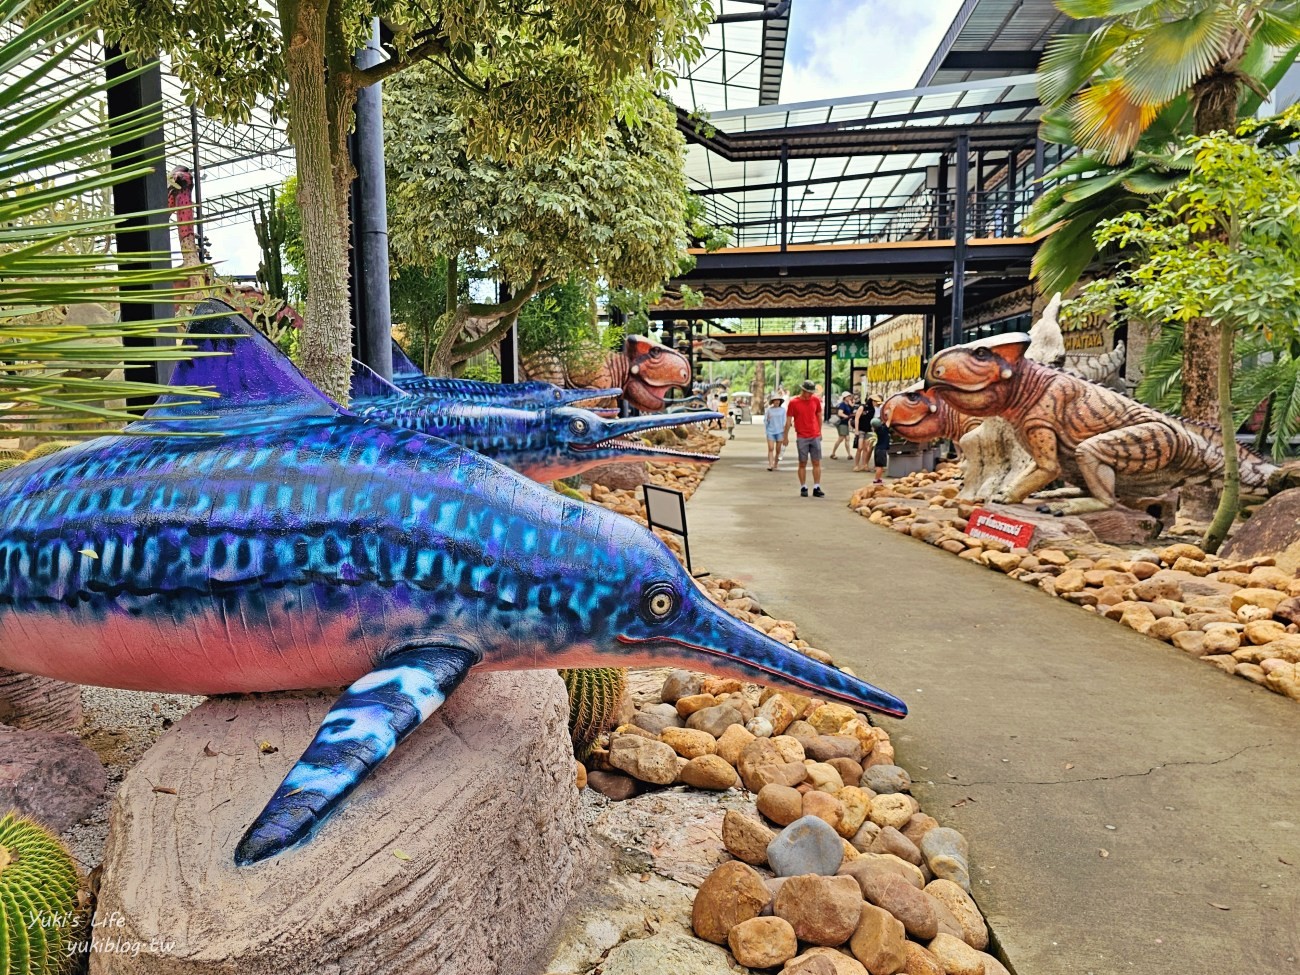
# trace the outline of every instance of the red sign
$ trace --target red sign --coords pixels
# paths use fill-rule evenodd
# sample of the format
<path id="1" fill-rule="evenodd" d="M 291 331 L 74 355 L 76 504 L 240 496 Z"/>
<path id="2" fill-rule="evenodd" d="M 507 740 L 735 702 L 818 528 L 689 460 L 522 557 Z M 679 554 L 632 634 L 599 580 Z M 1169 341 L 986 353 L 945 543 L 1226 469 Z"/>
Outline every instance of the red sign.
<path id="1" fill-rule="evenodd" d="M 973 537 L 1002 541 L 1016 548 L 1028 549 L 1035 529 L 1035 525 L 998 513 L 992 512 L 978 507 L 971 514 L 965 533 Z"/>

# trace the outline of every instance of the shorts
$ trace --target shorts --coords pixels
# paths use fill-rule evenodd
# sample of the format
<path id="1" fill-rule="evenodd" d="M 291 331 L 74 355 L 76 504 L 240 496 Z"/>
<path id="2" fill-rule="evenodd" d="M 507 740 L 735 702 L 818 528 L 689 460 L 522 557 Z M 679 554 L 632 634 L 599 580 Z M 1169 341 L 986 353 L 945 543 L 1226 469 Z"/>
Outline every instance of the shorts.
<path id="1" fill-rule="evenodd" d="M 877 447 L 874 451 L 873 462 L 874 466 L 883 468 L 887 466 L 888 462 L 888 452 L 887 448 L 883 448 Z"/>
<path id="2" fill-rule="evenodd" d="M 822 459 L 822 444 L 820 437 L 796 438 L 799 463 L 804 463 L 811 460 L 819 463 Z"/>
<path id="3" fill-rule="evenodd" d="M 767 438 L 769 441 L 779 443 L 784 439 L 784 435 L 781 433 L 772 434 L 774 433 L 768 433 Z"/>

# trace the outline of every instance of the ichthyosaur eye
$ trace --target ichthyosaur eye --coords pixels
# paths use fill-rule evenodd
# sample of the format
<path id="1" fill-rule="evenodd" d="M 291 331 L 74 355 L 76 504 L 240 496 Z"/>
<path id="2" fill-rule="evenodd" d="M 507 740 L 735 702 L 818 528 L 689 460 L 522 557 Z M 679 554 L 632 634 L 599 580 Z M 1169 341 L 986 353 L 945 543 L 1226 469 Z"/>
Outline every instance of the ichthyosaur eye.
<path id="1" fill-rule="evenodd" d="M 575 418 L 569 421 L 569 428 L 572 433 L 576 435 L 584 435 L 588 430 L 588 423 L 585 419 L 579 418 Z"/>
<path id="2" fill-rule="evenodd" d="M 677 593 L 670 583 L 656 583 L 646 587 L 641 600 L 641 607 L 643 615 L 649 622 L 659 623 L 665 621 L 673 615 L 679 607 L 680 601 Z"/>

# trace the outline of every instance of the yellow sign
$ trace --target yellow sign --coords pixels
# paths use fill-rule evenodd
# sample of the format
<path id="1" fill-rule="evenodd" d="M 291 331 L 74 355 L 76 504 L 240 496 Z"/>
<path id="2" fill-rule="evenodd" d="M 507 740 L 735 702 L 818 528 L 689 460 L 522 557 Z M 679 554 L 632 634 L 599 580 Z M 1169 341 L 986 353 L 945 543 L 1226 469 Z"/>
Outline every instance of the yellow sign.
<path id="1" fill-rule="evenodd" d="M 867 375 L 867 382 L 872 394 L 884 398 L 913 384 L 921 378 L 921 365 L 924 348 L 925 330 L 925 317 L 918 315 L 902 315 L 890 319 L 870 332 L 871 363 Z"/>

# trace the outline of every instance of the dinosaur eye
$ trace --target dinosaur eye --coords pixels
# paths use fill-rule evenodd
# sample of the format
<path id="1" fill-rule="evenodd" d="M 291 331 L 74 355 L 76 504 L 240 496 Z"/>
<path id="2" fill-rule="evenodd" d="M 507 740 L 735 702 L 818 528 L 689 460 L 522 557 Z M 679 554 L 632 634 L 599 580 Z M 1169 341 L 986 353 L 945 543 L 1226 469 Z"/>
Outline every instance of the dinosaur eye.
<path id="1" fill-rule="evenodd" d="M 553 401 L 560 402 L 563 398 L 563 394 L 561 390 L 557 389 L 552 392 Z"/>
<path id="2" fill-rule="evenodd" d="M 662 349 L 655 347 L 650 350 L 649 355 L 651 359 L 657 359 L 661 357 L 662 353 Z"/>
<path id="3" fill-rule="evenodd" d="M 921 398 L 920 394 L 914 392 L 910 393 L 906 393 L 905 395 L 908 402 L 914 404 L 919 402 Z"/>
<path id="4" fill-rule="evenodd" d="M 664 583 L 658 583 L 647 588 L 642 599 L 643 614 L 651 622 L 662 622 L 672 615 L 678 607 L 678 597 L 671 585 Z"/>
<path id="5" fill-rule="evenodd" d="M 586 420 L 579 418 L 574 418 L 569 423 L 569 428 L 572 433 L 579 435 L 585 434 L 588 429 L 588 424 Z"/>
<path id="6" fill-rule="evenodd" d="M 992 354 L 988 348 L 984 347 L 981 347 L 975 350 L 975 357 L 982 360 L 988 360 Z"/>

